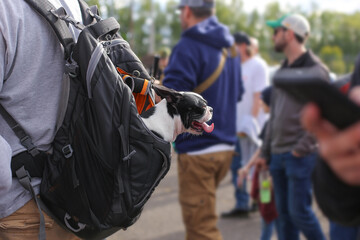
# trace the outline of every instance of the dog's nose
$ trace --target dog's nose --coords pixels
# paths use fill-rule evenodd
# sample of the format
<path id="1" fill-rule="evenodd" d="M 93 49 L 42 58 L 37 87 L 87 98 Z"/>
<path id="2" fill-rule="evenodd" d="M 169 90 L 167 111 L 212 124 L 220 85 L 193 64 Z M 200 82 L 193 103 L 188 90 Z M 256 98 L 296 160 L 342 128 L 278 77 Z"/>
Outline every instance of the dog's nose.
<path id="1" fill-rule="evenodd" d="M 210 113 L 212 114 L 213 112 L 213 108 L 212 107 L 208 107 Z"/>

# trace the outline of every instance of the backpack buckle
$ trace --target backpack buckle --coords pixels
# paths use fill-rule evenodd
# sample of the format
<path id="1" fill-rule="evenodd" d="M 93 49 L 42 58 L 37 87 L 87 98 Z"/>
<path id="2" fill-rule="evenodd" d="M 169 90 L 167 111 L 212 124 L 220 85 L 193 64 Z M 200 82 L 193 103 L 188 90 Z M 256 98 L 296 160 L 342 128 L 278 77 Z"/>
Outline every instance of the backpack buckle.
<path id="1" fill-rule="evenodd" d="M 73 154 L 73 150 L 70 144 L 67 145 L 62 148 L 62 152 L 67 159 L 71 157 Z"/>
<path id="2" fill-rule="evenodd" d="M 92 6 L 86 9 L 86 11 L 90 16 L 94 18 L 98 21 L 101 21 L 102 19 L 96 12 L 98 11 L 97 8 L 96 4 L 95 6 Z"/>
<path id="3" fill-rule="evenodd" d="M 22 167 L 17 170 L 16 171 L 16 175 L 20 182 L 21 184 L 24 180 L 22 179 L 29 179 L 29 182 L 31 182 L 31 177 L 29 173 L 25 168 L 23 165 Z"/>
<path id="4" fill-rule="evenodd" d="M 26 135 L 26 136 L 20 139 L 21 144 L 26 147 L 27 151 L 31 154 L 32 157 L 34 157 L 39 154 L 39 152 L 32 142 L 31 138 L 30 137 Z"/>
<path id="5" fill-rule="evenodd" d="M 70 77 L 75 78 L 78 76 L 78 65 L 75 63 L 66 63 L 65 66 L 65 73 L 69 75 Z"/>

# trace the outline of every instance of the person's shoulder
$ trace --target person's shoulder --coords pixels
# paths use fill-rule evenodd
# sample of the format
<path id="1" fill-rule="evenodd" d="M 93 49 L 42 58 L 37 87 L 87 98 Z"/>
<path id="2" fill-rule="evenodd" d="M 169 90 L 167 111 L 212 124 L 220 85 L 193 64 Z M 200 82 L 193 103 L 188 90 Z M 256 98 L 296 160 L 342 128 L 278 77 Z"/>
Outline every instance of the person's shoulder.
<path id="1" fill-rule="evenodd" d="M 258 56 L 255 56 L 253 57 L 247 61 L 248 65 L 252 67 L 251 68 L 255 70 L 256 71 L 266 71 L 264 70 L 268 69 L 268 65 L 267 64 L 262 58 Z"/>
<path id="2" fill-rule="evenodd" d="M 313 65 L 317 65 L 322 68 L 326 70 L 328 70 L 328 68 L 322 61 L 319 57 L 310 50 L 308 51 L 309 57 L 309 58 L 313 63 Z"/>
<path id="3" fill-rule="evenodd" d="M 198 49 L 192 44 L 188 40 L 182 39 L 173 47 L 172 52 L 170 58 L 174 59 L 178 59 L 175 61 L 179 61 L 179 59 L 197 58 L 197 55 Z"/>
<path id="4" fill-rule="evenodd" d="M 0 19 L 2 18 L 6 18 L 10 16 L 12 17 L 16 17 L 22 11 L 21 9 L 27 6 L 27 5 L 26 1 L 16 0 L 1 0 L 0 3 L 0 11 L 1 9 Z"/>
<path id="5" fill-rule="evenodd" d="M 318 68 L 323 73 L 324 77 L 325 80 L 329 80 L 329 75 L 330 71 L 328 67 L 327 67 L 325 63 L 323 63 L 321 59 L 317 56 L 315 54 L 311 54 L 313 55 L 314 66 Z"/>
<path id="6" fill-rule="evenodd" d="M 268 66 L 266 62 L 260 55 L 257 55 L 253 57 L 254 64 L 255 64 L 262 67 L 266 67 Z"/>
<path id="7" fill-rule="evenodd" d="M 188 37 L 181 37 L 180 39 L 175 46 L 172 51 L 172 54 L 174 51 L 187 52 L 193 52 L 195 48 L 196 49 L 197 49 L 199 45 L 199 43 L 193 39 Z"/>

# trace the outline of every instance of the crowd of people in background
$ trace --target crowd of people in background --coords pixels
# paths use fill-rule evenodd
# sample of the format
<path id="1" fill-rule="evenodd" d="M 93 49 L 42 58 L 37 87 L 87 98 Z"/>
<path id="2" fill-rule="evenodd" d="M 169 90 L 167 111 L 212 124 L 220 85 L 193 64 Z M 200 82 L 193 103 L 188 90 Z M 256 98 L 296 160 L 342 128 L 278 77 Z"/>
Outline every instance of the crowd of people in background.
<path id="1" fill-rule="evenodd" d="M 335 195 L 338 188 L 330 188 L 332 192 L 326 192 L 325 181 L 320 181 L 318 176 L 331 175 L 324 178 L 339 182 L 335 168 L 332 173 L 327 164 L 327 160 L 319 160 L 318 141 L 330 141 L 330 136 L 322 138 L 322 132 L 328 131 L 324 125 L 319 130 L 314 126 L 319 126 L 319 110 L 314 106 L 308 106 L 303 117 L 302 115 L 304 106 L 276 87 L 272 86 L 268 66 L 258 53 L 259 44 L 258 40 L 241 31 L 233 33 L 234 43 L 241 60 L 241 78 L 232 81 L 241 81 L 244 89 L 241 101 L 237 103 L 236 124 L 236 142 L 222 142 L 234 147 L 234 154 L 230 168 L 234 190 L 235 207 L 220 215 L 224 218 L 248 218 L 251 212 L 259 210 L 262 220 L 260 240 L 271 239 L 275 227 L 277 239 L 300 239 L 300 232 L 308 239 L 327 239 L 312 208 L 313 191 L 312 184 L 320 184 L 321 200 L 330 202 L 338 200 Z M 287 14 L 276 20 L 267 21 L 267 26 L 273 28 L 274 33 L 272 39 L 275 51 L 283 53 L 285 58 L 279 69 L 313 67 L 318 68 L 323 74 L 323 80 L 329 82 L 332 76 L 328 69 L 322 62 L 311 50 L 306 48 L 306 42 L 310 35 L 310 26 L 308 20 L 298 14 Z M 342 208 L 348 211 L 342 213 L 333 206 L 325 214 L 330 217 L 329 225 L 330 229 L 329 236 L 331 240 L 344 239 L 354 240 L 360 237 L 358 223 L 353 226 L 347 226 L 349 222 L 343 221 L 338 215 L 350 214 L 349 208 L 355 209 L 355 198 L 350 206 Z M 271 176 L 271 196 L 269 202 L 263 203 L 260 198 L 261 181 L 259 173 L 266 170 Z M 190 8 L 180 7 L 182 17 L 185 11 L 196 12 L 200 9 L 215 8 L 207 1 L 180 1 Z M 195 26 L 189 25 L 182 21 L 184 31 L 182 37 L 185 38 L 197 28 L 202 28 L 209 17 L 202 16 Z M 344 191 L 344 195 L 358 193 L 357 186 L 349 186 L 345 183 L 336 182 L 337 186 Z M 189 216 L 183 213 L 183 218 L 187 232 L 187 239 L 191 239 L 188 225 L 198 229 L 204 228 L 187 220 Z M 202 205 L 199 196 L 194 195 L 199 202 L 193 201 L 194 212 L 206 206 Z M 170 59 L 170 69 L 179 64 L 180 60 L 176 57 Z M 199 42 L 212 45 L 211 39 L 197 38 Z M 343 179 L 349 176 L 348 171 L 339 172 L 339 178 Z M 201 238 L 199 234 L 196 239 L 220 239 L 218 234 L 208 238 Z M 355 69 L 352 81 L 354 86 L 358 81 Z M 208 148 L 202 147 L 202 151 L 189 154 L 207 153 Z M 196 77 L 196 84 L 200 83 L 205 77 Z M 183 197 L 180 189 L 180 201 L 184 210 Z M 336 211 L 337 216 L 332 221 L 332 211 Z M 178 161 L 181 168 L 184 161 L 179 157 Z M 359 215 L 357 211 L 351 215 L 357 219 Z M 352 99 L 359 99 L 353 90 Z M 206 90 L 204 95 L 207 100 L 213 98 L 206 95 Z M 357 169 L 352 169 L 354 174 L 359 173 Z M 205 214 L 200 218 L 205 223 Z M 185 82 L 179 79 L 177 83 L 182 84 Z M 179 170 L 180 179 L 184 177 Z M 204 71 L 197 68 L 197 73 Z M 196 61 L 202 61 L 200 56 Z M 168 70 L 170 74 L 175 69 Z M 313 173 L 316 167 L 315 178 Z M 272 95 L 270 108 L 270 95 Z M 345 84 L 340 84 L 343 89 Z M 358 166 L 354 162 L 352 166 Z M 246 189 L 250 186 L 251 190 Z"/>
<path id="2" fill-rule="evenodd" d="M 222 236 L 217 226 L 218 217 L 216 213 L 216 190 L 230 169 L 234 189 L 235 207 L 220 215 L 224 218 L 249 218 L 252 211 L 260 211 L 262 221 L 261 240 L 270 240 L 275 228 L 278 240 L 299 240 L 301 232 L 308 240 L 324 240 L 326 237 L 312 208 L 313 190 L 314 185 L 318 204 L 329 219 L 331 240 L 359 240 L 360 206 L 358 202 L 360 178 L 360 124 L 341 131 L 334 128 L 321 116 L 321 110 L 314 104 L 304 105 L 291 98 L 284 92 L 271 84 L 268 65 L 260 56 L 258 40 L 239 30 L 233 34 L 217 18 L 215 12 L 215 2 L 211 0 L 181 0 L 179 5 L 181 26 L 183 31 L 181 38 L 172 50 L 165 48 L 160 51 L 160 70 L 157 77 L 164 86 L 180 91 L 193 91 L 202 95 L 213 109 L 215 130 L 197 137 L 190 137 L 185 134 L 178 137 L 175 142 L 178 159 L 179 199 L 187 240 L 221 240 Z M 53 68 L 52 76 L 36 76 L 37 81 L 29 84 L 44 90 L 31 89 L 42 93 L 35 99 L 37 103 L 28 102 L 20 111 L 27 109 L 25 114 L 13 108 L 27 126 L 27 118 L 35 119 L 30 128 L 46 150 L 54 133 L 56 109 L 52 107 L 59 104 L 59 94 L 60 82 L 63 70 L 61 53 L 62 49 L 55 38 L 47 34 L 39 16 L 33 12 L 21 15 L 30 30 L 26 32 L 39 32 L 37 27 L 43 28 L 41 41 L 35 40 L 29 45 L 27 38 L 20 34 L 18 41 L 32 49 L 34 55 L 44 52 L 39 61 L 38 69 Z M 311 50 L 305 47 L 311 31 L 308 20 L 301 15 L 292 13 L 275 20 L 267 21 L 267 26 L 273 29 L 272 40 L 276 51 L 285 55 L 280 69 L 293 69 L 314 66 L 324 73 L 324 81 L 329 81 L 329 70 Z M 0 198 L 0 224 L 10 217 L 25 204 L 31 211 L 35 206 L 28 206 L 30 197 L 15 179 L 11 179 L 10 164 L 9 160 L 21 147 L 4 121 L 0 118 L 0 165 L 0 192 L 7 192 L 7 197 Z M 0 38 L 0 99 L 5 106 L 5 99 L 31 90 L 19 87 L 14 94 L 6 88 L 4 76 L 11 70 L 14 84 L 20 86 L 24 71 L 9 65 L 1 56 L 5 56 L 3 41 L 8 39 Z M 359 104 L 360 61 L 357 61 L 351 80 L 350 97 Z M 0 22 L 7 22 L 25 1 L 7 1 L 9 8 L 0 7 L 6 15 L 0 15 Z M 39 115 L 32 110 L 32 106 L 51 100 L 47 105 L 54 118 L 39 120 Z M 73 235 L 58 228 L 53 231 L 61 234 L 60 239 L 78 239 Z M 64 0 L 76 19 L 81 15 L 69 0 Z M 17 51 L 18 61 L 22 61 L 29 52 L 21 48 Z M 265 173 L 271 175 L 270 187 L 262 182 Z M 59 85 L 43 85 L 38 79 L 48 79 Z M 6 35 L 15 42 L 18 33 L 11 32 Z M 15 61 L 16 55 L 9 55 L 7 61 Z M 264 196 L 261 190 L 267 187 L 269 191 Z M 0 236 L 5 236 L 4 230 L 0 227 Z M 38 188 L 41 180 L 32 183 Z M 28 64 L 24 62 L 22 66 L 26 68 Z"/>

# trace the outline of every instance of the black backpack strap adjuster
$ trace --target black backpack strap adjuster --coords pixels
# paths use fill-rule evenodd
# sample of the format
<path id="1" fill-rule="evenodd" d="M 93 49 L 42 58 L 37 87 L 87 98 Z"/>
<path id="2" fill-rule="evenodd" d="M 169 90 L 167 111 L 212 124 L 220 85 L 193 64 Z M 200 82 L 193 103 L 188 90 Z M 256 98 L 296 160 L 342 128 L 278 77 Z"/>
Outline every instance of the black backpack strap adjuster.
<path id="1" fill-rule="evenodd" d="M 80 30 L 82 30 L 86 27 L 84 25 L 77 21 L 72 17 L 68 15 L 63 7 L 61 7 L 55 10 L 53 8 L 50 12 L 59 19 L 64 20 L 66 22 L 71 24 Z"/>
<path id="2" fill-rule="evenodd" d="M 21 185 L 26 189 L 30 191 L 29 188 L 28 183 L 31 182 L 31 177 L 29 173 L 24 167 L 23 165 L 22 167 L 17 170 L 16 171 L 16 175 Z"/>
<path id="3" fill-rule="evenodd" d="M 31 156 L 35 157 L 36 156 L 40 153 L 39 151 L 33 143 L 31 139 L 27 134 L 25 137 L 24 135 L 24 137 L 20 139 L 20 143 L 24 146 L 31 155 Z"/>
<path id="4" fill-rule="evenodd" d="M 96 5 L 95 5 L 93 6 L 92 6 L 86 9 L 86 11 L 90 16 L 94 18 L 98 21 L 100 21 L 103 19 L 97 14 L 98 12 L 98 10 Z"/>
<path id="5" fill-rule="evenodd" d="M 0 103 L 0 114 L 8 124 L 20 141 L 20 142 L 34 158 L 36 156 L 40 153 L 36 148 L 37 147 L 33 144 L 32 140 L 25 131 L 22 127 L 7 111 Z"/>
<path id="6" fill-rule="evenodd" d="M 65 64 L 65 74 L 67 74 L 71 77 L 74 78 L 78 76 L 79 71 L 79 67 L 77 63 L 75 62 L 69 63 L 69 62 Z"/>
<path id="7" fill-rule="evenodd" d="M 73 150 L 70 144 L 67 145 L 62 148 L 62 153 L 63 153 L 65 158 L 69 159 L 73 154 Z"/>

